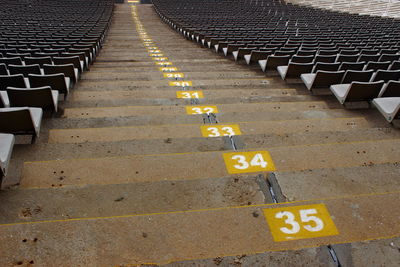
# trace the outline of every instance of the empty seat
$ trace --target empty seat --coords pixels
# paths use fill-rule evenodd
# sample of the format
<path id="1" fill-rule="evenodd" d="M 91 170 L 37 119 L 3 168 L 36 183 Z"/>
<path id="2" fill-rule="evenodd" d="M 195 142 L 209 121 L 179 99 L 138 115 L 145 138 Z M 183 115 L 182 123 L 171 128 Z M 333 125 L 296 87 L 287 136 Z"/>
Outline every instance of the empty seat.
<path id="1" fill-rule="evenodd" d="M 379 81 L 384 80 L 382 81 L 387 82 L 391 80 L 399 80 L 400 78 L 400 70 L 378 70 L 378 71 L 374 73 L 371 79 L 371 81 Z"/>
<path id="2" fill-rule="evenodd" d="M 0 75 L 0 90 L 5 90 L 7 87 L 12 86 L 16 87 L 25 88 L 29 87 L 26 80 L 22 74 L 16 74 L 14 75 Z"/>
<path id="3" fill-rule="evenodd" d="M 29 74 L 41 74 L 41 70 L 40 66 L 36 64 L 37 65 L 10 65 L 9 64 L 8 69 L 11 75 L 20 74 L 24 75 L 24 77 L 28 77 Z"/>
<path id="4" fill-rule="evenodd" d="M 345 71 L 322 71 L 320 70 L 315 73 L 311 73 L 301 74 L 301 78 L 307 88 L 307 89 L 311 90 L 314 88 L 321 88 L 325 87 L 328 88 L 332 85 L 335 84 L 340 84 L 342 80 L 345 73 Z"/>
<path id="5" fill-rule="evenodd" d="M 284 56 L 279 56 L 271 55 L 265 60 L 260 60 L 259 63 L 260 66 L 263 71 L 272 70 L 277 70 L 275 69 L 279 66 L 287 65 L 288 64 L 291 57 L 291 56 L 288 55 Z"/>
<path id="6" fill-rule="evenodd" d="M 73 56 L 69 57 L 65 56 L 66 57 L 53 57 L 53 61 L 55 65 L 59 65 L 72 64 L 74 65 L 74 68 L 76 68 L 80 74 L 82 73 L 84 68 L 84 64 L 83 61 L 80 60 L 79 56 Z M 78 76 L 79 78 L 79 75 Z"/>
<path id="7" fill-rule="evenodd" d="M 376 98 L 372 101 L 373 105 L 377 108 L 387 121 L 391 123 L 394 119 L 399 119 L 400 117 L 400 97 L 384 97 L 382 98 Z"/>
<path id="8" fill-rule="evenodd" d="M 8 97 L 6 91 L 0 91 L 0 108 L 3 108 L 10 107 L 10 105 Z"/>
<path id="9" fill-rule="evenodd" d="M 43 67 L 44 64 L 52 64 L 52 60 L 51 57 L 26 57 L 25 60 L 25 64 L 28 65 L 32 65 L 37 64 L 41 67 Z"/>
<path id="10" fill-rule="evenodd" d="M 51 87 L 47 86 L 46 87 L 32 88 L 20 88 L 8 87 L 6 90 L 10 105 L 10 107 L 39 107 L 43 109 L 43 110 L 47 110 L 51 112 L 57 112 L 59 92 L 55 90 L 51 90 Z"/>
<path id="11" fill-rule="evenodd" d="M 291 63 L 312 63 L 314 59 L 314 56 L 312 55 L 307 56 L 293 55 L 291 59 L 290 60 Z"/>
<path id="12" fill-rule="evenodd" d="M 313 68 L 313 63 L 295 63 L 291 62 L 288 66 L 278 66 L 277 68 L 278 72 L 282 78 L 284 80 L 288 78 L 300 78 L 300 75 L 304 73 L 311 73 L 311 72 Z"/>
<path id="13" fill-rule="evenodd" d="M 338 71 L 339 67 L 340 67 L 340 63 L 329 63 L 319 62 L 314 65 L 312 72 L 315 73 L 319 70 L 328 71 Z"/>
<path id="14" fill-rule="evenodd" d="M 72 64 L 54 65 L 50 65 L 44 64 L 43 67 L 44 74 L 53 74 L 62 73 L 67 77 L 74 83 L 76 83 L 78 79 L 79 73 L 78 69 L 74 68 L 74 65 Z"/>
<path id="15" fill-rule="evenodd" d="M 60 92 L 59 93 L 64 95 L 64 99 L 66 99 L 70 89 L 70 79 L 66 77 L 64 76 L 66 75 L 59 73 L 61 74 L 56 74 L 40 75 L 30 74 L 29 77 L 30 86 L 33 87 L 39 87 L 50 86 L 52 90 L 56 90 Z"/>
<path id="16" fill-rule="evenodd" d="M 23 65 L 22 59 L 19 57 L 12 57 L 8 58 L 0 58 L 0 64 L 5 64 L 7 66 L 12 64 L 13 65 Z"/>
<path id="17" fill-rule="evenodd" d="M 8 167 L 12 152 L 15 139 L 13 134 L 8 134 L 0 133 L 0 188 L 3 178 L 6 176 Z"/>
<path id="18" fill-rule="evenodd" d="M 395 61 L 400 59 L 400 55 L 398 54 L 382 54 L 379 59 L 378 61 L 382 62 L 389 61 Z"/>
<path id="19" fill-rule="evenodd" d="M 385 62 L 368 62 L 364 68 L 364 70 L 386 70 L 390 67 L 391 63 L 392 62 L 387 61 Z"/>
<path id="20" fill-rule="evenodd" d="M 380 56 L 379 54 L 374 55 L 368 54 L 361 54 L 359 58 L 358 57 L 358 62 L 362 62 L 377 61 L 379 60 Z"/>
<path id="21" fill-rule="evenodd" d="M 339 70 L 360 70 L 360 71 L 364 69 L 366 63 L 364 62 L 343 62 L 340 67 Z"/>
<path id="22" fill-rule="evenodd" d="M 400 97 L 400 81 L 389 81 L 388 83 L 384 85 L 379 95 L 379 97 Z"/>
<path id="23" fill-rule="evenodd" d="M 369 101 L 378 97 L 384 83 L 383 80 L 379 82 L 353 82 L 349 84 L 336 84 L 331 86 L 330 89 L 342 105 L 348 102 Z"/>
<path id="24" fill-rule="evenodd" d="M 7 75 L 9 74 L 7 70 L 7 66 L 3 63 L 4 64 L 0 64 L 0 75 Z"/>
<path id="25" fill-rule="evenodd" d="M 336 55 L 323 55 L 319 54 L 315 56 L 314 61 L 315 62 L 333 63 L 336 61 Z"/>
<path id="26" fill-rule="evenodd" d="M 358 53 L 357 55 L 349 55 L 339 54 L 337 57 L 336 62 L 357 62 L 359 57 Z"/>
<path id="27" fill-rule="evenodd" d="M 400 61 L 394 61 L 389 68 L 391 70 L 400 70 Z"/>
<path id="28" fill-rule="evenodd" d="M 341 83 L 346 83 L 344 84 L 350 83 L 354 81 L 361 82 L 369 82 L 374 72 L 373 70 L 364 71 L 348 70 L 345 74 Z"/>
<path id="29" fill-rule="evenodd" d="M 0 108 L 0 132 L 6 133 L 10 133 L 16 135 L 32 135 L 31 143 L 34 143 L 37 137 L 39 136 L 41 123 L 43 112 L 41 108 L 18 107 L 14 108 Z"/>

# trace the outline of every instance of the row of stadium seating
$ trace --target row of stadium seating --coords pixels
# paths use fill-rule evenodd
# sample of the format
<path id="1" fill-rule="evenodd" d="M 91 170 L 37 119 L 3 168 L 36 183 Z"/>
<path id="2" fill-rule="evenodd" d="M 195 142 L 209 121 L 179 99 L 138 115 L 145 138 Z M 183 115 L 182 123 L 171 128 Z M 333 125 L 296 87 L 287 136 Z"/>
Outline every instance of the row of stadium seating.
<path id="1" fill-rule="evenodd" d="M 155 10 L 164 21 L 187 38 L 227 56 L 233 56 L 236 62 L 244 58 L 248 64 L 258 62 L 263 71 L 277 70 L 283 79 L 302 79 L 309 90 L 318 87 L 329 87 L 340 103 L 367 101 L 374 104 L 389 122 L 400 117 L 400 88 L 399 84 L 400 54 L 400 19 L 386 18 L 336 12 L 310 7 L 301 6 L 277 0 L 261 0 L 255 5 L 247 5 L 245 0 L 227 0 L 223 1 L 209 0 L 199 2 L 192 0 L 185 1 L 169 0 L 154 0 Z"/>
<path id="2" fill-rule="evenodd" d="M 13 1 L 1 0 L 0 21 L 0 185 L 3 178 L 6 174 L 15 140 L 14 135 L 32 135 L 31 143 L 34 143 L 40 132 L 41 123 L 44 112 L 56 113 L 58 108 L 59 95 L 64 95 L 64 101 L 69 92 L 77 82 L 83 71 L 89 70 L 89 66 L 93 63 L 101 47 L 109 27 L 114 6 L 114 0 L 77 0 L 43 1 L 39 0 L 31 1 Z"/>

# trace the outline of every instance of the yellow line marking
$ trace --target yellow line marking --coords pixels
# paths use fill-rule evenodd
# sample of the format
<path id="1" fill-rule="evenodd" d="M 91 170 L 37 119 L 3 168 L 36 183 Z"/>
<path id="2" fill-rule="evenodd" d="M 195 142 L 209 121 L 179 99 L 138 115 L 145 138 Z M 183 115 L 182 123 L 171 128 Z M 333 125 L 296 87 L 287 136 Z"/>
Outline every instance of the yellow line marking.
<path id="1" fill-rule="evenodd" d="M 275 203 L 250 205 L 240 206 L 222 207 L 218 208 L 210 208 L 193 210 L 181 211 L 161 212 L 153 213 L 139 214 L 119 215 L 98 217 L 80 218 L 49 220 L 38 221 L 22 222 L 0 224 L 0 228 L 2 226 L 29 225 L 31 224 L 48 223 L 61 222 L 80 221 L 97 220 L 104 219 L 127 218 L 135 217 L 148 216 L 165 215 L 172 214 L 195 213 L 202 212 L 223 210 L 236 209 L 256 207 L 268 207 L 275 206 L 290 205 L 299 203 L 312 202 L 317 202 L 330 200 L 341 199 L 353 199 L 362 197 L 375 196 L 379 196 L 395 194 L 399 194 L 400 191 L 395 191 L 391 192 L 379 193 L 374 193 L 354 195 L 344 197 L 342 196 L 338 196 L 327 198 L 303 200 L 288 202 Z"/>

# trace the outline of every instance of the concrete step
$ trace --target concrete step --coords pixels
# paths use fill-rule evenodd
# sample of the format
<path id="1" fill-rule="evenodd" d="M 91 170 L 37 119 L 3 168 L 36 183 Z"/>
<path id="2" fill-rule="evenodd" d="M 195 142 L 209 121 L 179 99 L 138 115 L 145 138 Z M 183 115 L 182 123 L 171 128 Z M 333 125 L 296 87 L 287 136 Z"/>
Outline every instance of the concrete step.
<path id="1" fill-rule="evenodd" d="M 66 108 L 64 111 L 64 117 L 69 118 L 97 118 L 108 117 L 129 116 L 152 115 L 177 115 L 186 114 L 186 106 L 120 106 L 118 107 L 98 107 Z M 234 113 L 238 114 L 243 113 L 276 112 L 277 113 L 281 111 L 290 112 L 313 111 L 328 110 L 340 106 L 337 102 L 329 103 L 322 101 L 310 101 L 308 102 L 297 102 L 299 103 L 287 102 L 261 103 L 243 103 L 239 105 L 237 104 L 219 104 L 217 105 L 219 113 L 223 114 L 226 113 Z"/>
<path id="2" fill-rule="evenodd" d="M 202 153 L 186 153 L 170 154 L 136 155 L 121 157 L 93 158 L 43 161 L 25 163 L 22 176 L 21 186 L 25 188 L 52 187 L 57 181 L 61 172 L 64 176 L 62 186 L 94 184 L 110 184 L 157 181 L 162 180 L 186 180 L 225 176 L 227 172 L 223 157 L 221 152 L 204 152 Z M 268 150 L 278 171 L 297 171 L 313 169 L 360 166 L 371 164 L 396 163 L 400 155 L 400 139 L 346 143 L 338 143 L 318 145 L 305 145 L 265 148 L 259 147 L 257 151 Z"/>
<path id="3" fill-rule="evenodd" d="M 266 121 L 226 123 L 222 123 L 219 127 L 230 127 L 230 132 L 222 130 L 215 132 L 215 125 L 199 125 L 177 124 L 171 125 L 149 126 L 115 127 L 91 128 L 63 129 L 55 129 L 49 131 L 49 143 L 76 143 L 99 142 L 111 142 L 128 140 L 147 139 L 183 138 L 200 137 L 208 137 L 203 135 L 241 135 L 264 134 L 272 133 L 279 134 L 320 131 L 344 131 L 353 129 L 364 128 L 369 126 L 368 122 L 363 118 L 342 118 L 328 119 L 323 119 L 302 120 L 282 121 Z M 238 130 L 232 128 L 232 124 L 237 125 Z"/>
<path id="4" fill-rule="evenodd" d="M 9 265 L 22 260 L 31 260 L 40 265 L 54 264 L 71 266 L 88 263 L 103 266 L 118 265 L 164 264 L 177 261 L 259 253 L 263 252 L 306 248 L 332 244 L 358 242 L 366 240 L 387 238 L 400 233 L 399 215 L 396 202 L 400 196 L 399 192 L 387 194 L 349 197 L 273 205 L 260 205 L 175 212 L 86 218 L 79 218 L 33 222 L 2 224 L 0 228 L 1 252 L 3 256 L 0 260 L 1 265 Z M 277 238 L 279 227 L 272 224 L 272 218 L 264 215 L 272 216 L 285 207 L 293 212 L 313 207 L 321 211 L 325 206 L 328 213 L 322 216 L 326 231 L 322 231 L 320 238 L 308 238 L 299 236 L 300 239 L 283 242 L 275 242 L 273 238 Z M 12 250 L 13 254 L 7 253 Z"/>

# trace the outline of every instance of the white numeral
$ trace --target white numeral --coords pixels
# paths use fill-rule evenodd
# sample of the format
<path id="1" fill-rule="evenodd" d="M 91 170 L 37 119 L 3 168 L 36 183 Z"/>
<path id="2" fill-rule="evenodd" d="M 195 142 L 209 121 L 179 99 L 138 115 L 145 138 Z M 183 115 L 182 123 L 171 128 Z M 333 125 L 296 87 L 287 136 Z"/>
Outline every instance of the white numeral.
<path id="1" fill-rule="evenodd" d="M 268 164 L 263 158 L 262 155 L 258 153 L 251 159 L 250 164 L 247 162 L 245 157 L 240 155 L 236 155 L 231 158 L 239 161 L 237 162 L 243 164 L 241 165 L 235 165 L 233 166 L 237 169 L 243 170 L 241 169 L 246 169 L 250 166 L 259 166 L 263 168 L 266 168 Z M 243 163 L 246 162 L 246 164 Z M 245 166 L 247 167 L 244 167 Z"/>
<path id="2" fill-rule="evenodd" d="M 318 213 L 316 209 L 309 209 L 305 210 L 299 210 L 301 222 L 304 223 L 313 222 L 313 225 L 307 224 L 303 224 L 302 227 L 306 230 L 310 232 L 317 232 L 323 230 L 324 226 L 324 225 L 323 221 L 319 218 L 312 215 Z M 275 218 L 281 219 L 286 218 L 284 222 L 292 227 L 288 228 L 289 227 L 281 227 L 280 229 L 283 233 L 288 234 L 295 234 L 299 232 L 301 228 L 299 223 L 295 221 L 295 217 L 293 213 L 288 211 L 281 211 L 281 212 L 276 213 Z"/>

